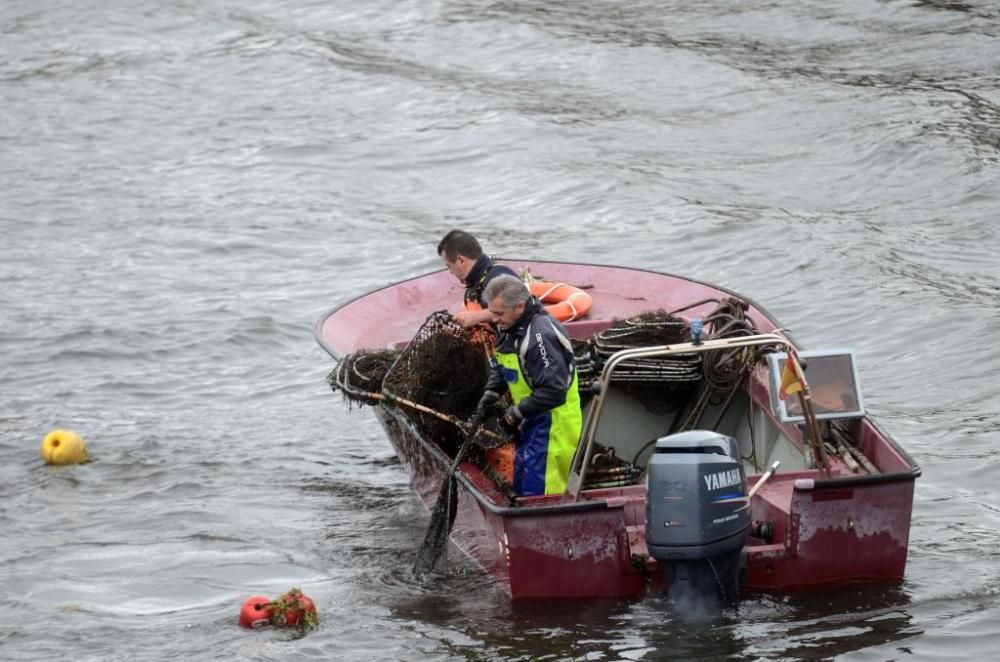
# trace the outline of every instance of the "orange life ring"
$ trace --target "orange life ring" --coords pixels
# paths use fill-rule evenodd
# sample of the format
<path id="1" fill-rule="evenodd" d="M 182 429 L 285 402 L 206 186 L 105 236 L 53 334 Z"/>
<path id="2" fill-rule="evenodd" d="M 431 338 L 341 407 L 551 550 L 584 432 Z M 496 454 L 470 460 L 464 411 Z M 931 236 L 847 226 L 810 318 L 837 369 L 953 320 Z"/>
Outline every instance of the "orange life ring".
<path id="1" fill-rule="evenodd" d="M 553 283 L 541 281 L 535 281 L 528 284 L 531 294 L 539 299 L 545 306 L 547 312 L 561 322 L 569 322 L 584 316 L 591 309 L 592 299 L 589 294 L 578 288 L 564 283 Z"/>

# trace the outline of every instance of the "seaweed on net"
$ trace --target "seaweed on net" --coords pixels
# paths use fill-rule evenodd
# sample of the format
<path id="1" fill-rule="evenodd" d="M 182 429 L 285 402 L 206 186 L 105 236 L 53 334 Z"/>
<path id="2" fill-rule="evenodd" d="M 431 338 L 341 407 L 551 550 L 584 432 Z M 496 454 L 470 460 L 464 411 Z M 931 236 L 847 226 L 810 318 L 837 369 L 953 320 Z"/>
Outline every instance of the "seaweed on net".
<path id="1" fill-rule="evenodd" d="M 327 380 L 333 390 L 340 390 L 349 403 L 363 405 L 374 405 L 380 401 L 377 395 L 381 393 L 383 379 L 400 353 L 397 349 L 382 349 L 378 350 L 362 350 L 345 356 L 328 376 Z"/>
<path id="2" fill-rule="evenodd" d="M 467 429 L 464 424 L 475 410 L 482 393 L 489 372 L 488 353 L 492 347 L 492 334 L 484 329 L 465 329 L 453 321 L 450 314 L 443 311 L 430 315 L 405 349 L 362 350 L 345 356 L 327 378 L 333 390 L 340 390 L 350 404 L 398 407 L 427 439 L 438 443 L 447 454 L 453 455 L 461 444 Z M 481 466 L 502 492 L 509 493 L 510 483 L 492 468 L 486 458 L 487 450 L 513 442 L 510 432 L 500 424 L 499 415 L 503 408 L 499 407 L 487 414 L 476 431 L 468 459 Z"/>
<path id="3" fill-rule="evenodd" d="M 430 315 L 407 346 L 401 352 L 383 379 L 382 389 L 387 395 L 411 401 L 466 421 L 474 411 L 487 381 L 489 367 L 487 349 L 483 335 L 478 329 L 467 329 L 454 322 L 451 315 L 444 310 Z M 453 424 L 426 413 L 414 411 L 409 414 L 421 430 L 440 442 L 446 451 L 452 454 L 463 440 L 463 431 Z"/>

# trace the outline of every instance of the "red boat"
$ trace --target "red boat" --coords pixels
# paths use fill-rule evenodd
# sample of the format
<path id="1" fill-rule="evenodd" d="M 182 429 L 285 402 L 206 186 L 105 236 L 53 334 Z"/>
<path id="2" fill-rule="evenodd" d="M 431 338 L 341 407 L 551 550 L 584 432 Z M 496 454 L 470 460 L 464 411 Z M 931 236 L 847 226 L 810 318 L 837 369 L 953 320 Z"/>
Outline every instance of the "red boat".
<path id="1" fill-rule="evenodd" d="M 651 555 L 647 539 L 662 529 L 646 528 L 652 490 L 643 468 L 663 444 L 656 440 L 677 429 L 677 412 L 663 413 L 644 406 L 630 390 L 616 385 L 615 372 L 643 357 L 701 356 L 772 350 L 725 400 L 704 403 L 698 411 L 690 401 L 681 413 L 692 422 L 686 429 L 710 430 L 735 440 L 738 447 L 744 509 L 749 514 L 740 580 L 744 589 L 777 592 L 814 589 L 852 583 L 900 581 L 905 571 L 915 481 L 921 469 L 865 412 L 851 352 L 798 352 L 807 369 L 813 402 L 778 400 L 782 356 L 799 348 L 762 307 L 724 288 L 673 275 L 623 267 L 538 261 L 502 260 L 516 271 L 575 286 L 590 295 L 592 304 L 585 318 L 564 323 L 573 340 L 585 341 L 619 321 L 653 310 L 671 311 L 688 322 L 711 315 L 722 300 L 741 300 L 750 331 L 732 337 L 706 338 L 678 344 L 623 350 L 606 361 L 586 410 L 583 433 L 566 494 L 511 499 L 472 461 L 458 465 L 458 509 L 450 540 L 497 580 L 513 598 L 629 598 L 665 587 L 664 564 Z M 362 350 L 404 346 L 432 311 L 458 308 L 462 288 L 447 271 L 438 271 L 384 287 L 337 306 L 317 321 L 316 340 L 335 360 Z M 405 407 L 375 406 L 375 412 L 423 503 L 431 508 L 452 462 L 439 443 L 419 429 Z M 610 449 L 617 458 L 631 458 L 633 481 L 591 481 L 595 456 Z M 824 390 L 841 398 L 831 405 Z"/>

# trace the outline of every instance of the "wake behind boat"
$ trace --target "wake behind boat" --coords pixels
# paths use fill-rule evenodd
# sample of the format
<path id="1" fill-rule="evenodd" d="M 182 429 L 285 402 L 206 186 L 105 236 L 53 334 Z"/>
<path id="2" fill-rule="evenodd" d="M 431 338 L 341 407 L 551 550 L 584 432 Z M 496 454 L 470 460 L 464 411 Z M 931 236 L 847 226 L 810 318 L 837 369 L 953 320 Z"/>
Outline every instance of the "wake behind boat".
<path id="1" fill-rule="evenodd" d="M 667 584 L 716 582 L 729 592 L 719 574 L 729 572 L 744 589 L 783 592 L 862 582 L 900 581 L 905 571 L 914 485 L 921 469 L 866 413 L 851 351 L 803 352 L 762 307 L 726 289 L 674 275 L 623 267 L 504 259 L 512 269 L 589 294 L 591 307 L 585 317 L 563 324 L 578 347 L 581 396 L 585 395 L 583 431 L 565 494 L 523 497 L 511 495 L 495 467 L 480 454 L 457 465 L 457 506 L 451 540 L 502 585 L 512 598 L 632 598 Z M 339 305 L 319 319 L 314 333 L 320 345 L 343 366 L 352 356 L 405 348 L 433 312 L 454 308 L 462 296 L 452 275 L 440 270 L 381 288 Z M 432 509 L 455 446 L 419 407 L 460 422 L 470 411 L 440 411 L 423 403 L 377 395 L 369 399 L 417 494 Z M 627 341 L 641 336 L 651 311 L 668 312 L 668 319 L 649 323 L 682 327 L 683 339 L 655 345 Z M 806 397 L 779 398 L 795 368 L 798 354 Z"/>

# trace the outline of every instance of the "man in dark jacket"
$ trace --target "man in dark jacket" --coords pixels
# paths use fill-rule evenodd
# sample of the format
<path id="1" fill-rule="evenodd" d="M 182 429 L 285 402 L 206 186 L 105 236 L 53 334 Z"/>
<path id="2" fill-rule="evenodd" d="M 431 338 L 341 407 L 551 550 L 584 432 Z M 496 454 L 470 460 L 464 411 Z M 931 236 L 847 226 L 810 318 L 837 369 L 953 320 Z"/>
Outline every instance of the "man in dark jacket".
<path id="1" fill-rule="evenodd" d="M 492 323 L 493 317 L 487 310 L 487 303 L 483 298 L 483 292 L 491 280 L 497 276 L 505 274 L 515 276 L 516 274 L 508 267 L 496 264 L 489 256 L 484 253 L 478 241 L 471 235 L 461 230 L 451 230 L 438 244 L 437 251 L 449 271 L 465 285 L 464 309 L 454 315 L 455 321 L 467 328 L 483 322 Z"/>
<path id="2" fill-rule="evenodd" d="M 508 426 L 520 428 L 520 437 L 516 445 L 513 482 L 514 491 L 521 495 L 555 494 L 565 491 L 571 463 L 580 438 L 582 419 L 574 354 L 568 336 L 560 323 L 550 316 L 516 276 L 501 275 L 490 279 L 483 296 L 498 327 L 495 358 L 491 359 L 491 372 L 480 403 L 482 409 L 492 406 L 505 391 L 510 391 L 513 403 L 503 415 Z"/>

